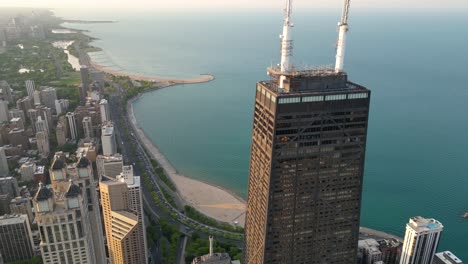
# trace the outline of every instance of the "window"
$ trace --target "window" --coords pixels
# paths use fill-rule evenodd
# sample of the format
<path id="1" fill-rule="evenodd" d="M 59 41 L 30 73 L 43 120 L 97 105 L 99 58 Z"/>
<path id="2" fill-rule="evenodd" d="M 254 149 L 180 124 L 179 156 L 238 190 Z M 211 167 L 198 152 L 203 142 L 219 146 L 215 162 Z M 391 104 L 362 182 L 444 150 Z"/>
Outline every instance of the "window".
<path id="1" fill-rule="evenodd" d="M 348 99 L 359 99 L 368 98 L 368 94 L 366 93 L 359 93 L 355 94 L 350 94 L 348 95 Z"/>
<path id="2" fill-rule="evenodd" d="M 346 94 L 340 94 L 338 95 L 329 95 L 325 97 L 325 100 L 328 101 L 342 100 L 346 100 L 347 96 Z"/>
<path id="3" fill-rule="evenodd" d="M 301 97 L 291 97 L 287 98 L 280 98 L 279 100 L 279 104 L 283 104 L 298 103 L 301 101 Z"/>
<path id="4" fill-rule="evenodd" d="M 324 97 L 322 96 L 309 96 L 307 97 L 302 97 L 302 102 L 319 102 L 324 100 Z"/>

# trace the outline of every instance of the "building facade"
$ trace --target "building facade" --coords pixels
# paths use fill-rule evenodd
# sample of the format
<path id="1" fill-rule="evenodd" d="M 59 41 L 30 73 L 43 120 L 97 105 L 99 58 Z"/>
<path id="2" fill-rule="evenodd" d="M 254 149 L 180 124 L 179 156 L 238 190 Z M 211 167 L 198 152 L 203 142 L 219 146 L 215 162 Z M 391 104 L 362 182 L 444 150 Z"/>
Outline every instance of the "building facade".
<path id="1" fill-rule="evenodd" d="M 86 138 L 90 138 L 94 137 L 94 133 L 93 126 L 92 122 L 91 117 L 84 117 L 82 121 L 83 125 L 84 137 Z"/>
<path id="2" fill-rule="evenodd" d="M 418 216 L 410 218 L 409 222 L 406 227 L 405 237 L 400 264 L 431 264 L 437 249 L 441 234 L 443 230 L 443 225 L 438 221 L 434 219 L 429 219 Z"/>
<path id="3" fill-rule="evenodd" d="M 78 138 L 78 133 L 76 119 L 75 113 L 71 112 L 68 112 L 66 115 L 68 122 L 69 132 L 70 132 L 69 134 L 72 140 L 77 140 Z"/>
<path id="4" fill-rule="evenodd" d="M 107 156 L 111 156 L 117 153 L 117 146 L 115 137 L 114 128 L 113 124 L 111 122 L 107 122 L 102 126 L 101 133 L 101 138 L 103 153 L 103 155 Z"/>
<path id="5" fill-rule="evenodd" d="M 29 221 L 27 215 L 5 215 L 0 217 L 0 253 L 2 256 L 4 261 L 8 263 L 10 262 L 22 260 L 27 260 L 31 259 L 34 255 L 34 247 L 31 229 Z"/>
<path id="6" fill-rule="evenodd" d="M 269 68 L 271 81 L 258 82 L 256 92 L 247 203 L 245 238 L 245 262 L 249 264 L 266 263 L 354 263 L 356 259 L 359 229 L 363 179 L 370 97 L 370 91 L 362 86 L 349 82 L 347 74 L 330 69 L 290 72 L 286 75 L 276 68 Z M 279 88 L 279 81 L 284 76 L 284 88 Z"/>

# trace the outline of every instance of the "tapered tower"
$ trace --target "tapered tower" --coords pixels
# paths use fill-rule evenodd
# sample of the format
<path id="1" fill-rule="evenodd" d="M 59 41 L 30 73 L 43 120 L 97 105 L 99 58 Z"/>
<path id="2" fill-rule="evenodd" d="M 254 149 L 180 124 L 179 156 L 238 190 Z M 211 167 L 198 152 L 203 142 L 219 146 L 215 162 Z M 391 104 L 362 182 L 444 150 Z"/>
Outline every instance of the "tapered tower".
<path id="1" fill-rule="evenodd" d="M 345 70 L 337 70 L 333 67 L 310 67 L 306 69 L 291 67 L 285 71 L 283 64 L 268 69 L 270 80 L 257 82 L 252 139 L 246 218 L 244 264 L 269 264 L 328 263 L 343 264 L 356 263 L 360 218 L 361 200 L 367 133 L 370 97 L 370 91 L 364 87 L 349 81 Z M 291 4 L 289 0 L 287 7 L 291 10 Z"/>

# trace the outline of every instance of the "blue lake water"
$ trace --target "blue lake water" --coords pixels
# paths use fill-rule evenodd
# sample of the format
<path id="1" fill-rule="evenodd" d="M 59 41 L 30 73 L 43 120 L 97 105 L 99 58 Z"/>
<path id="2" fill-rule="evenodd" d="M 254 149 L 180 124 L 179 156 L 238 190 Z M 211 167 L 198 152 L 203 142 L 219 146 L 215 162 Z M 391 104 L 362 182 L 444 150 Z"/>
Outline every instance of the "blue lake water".
<path id="1" fill-rule="evenodd" d="M 460 216 L 468 210 L 468 86 L 466 65 L 468 61 L 468 35 L 465 27 L 468 23 L 468 17 L 463 11 L 365 11 L 353 10 L 346 63 L 350 79 L 371 89 L 372 95 L 363 203 L 362 225 L 394 233 L 403 236 L 408 218 L 417 215 L 436 218 L 444 224 L 445 228 L 439 250 L 450 250 L 468 262 L 468 221 Z M 224 186 L 243 196 L 246 194 L 255 83 L 267 78 L 265 68 L 279 61 L 279 38 L 282 22 L 282 12 L 249 10 L 211 11 L 133 11 L 85 12 L 78 10 L 57 10 L 57 14 L 67 18 L 119 20 L 115 24 L 68 25 L 73 27 L 90 30 L 90 35 L 100 39 L 93 43 L 105 51 L 92 55 L 98 61 L 116 69 L 154 76 L 187 78 L 206 73 L 215 74 L 216 80 L 209 83 L 177 86 L 146 94 L 134 105 L 138 121 L 154 142 L 181 173 L 191 177 Z M 304 11 L 294 13 L 295 65 L 317 65 L 334 63 L 336 24 L 341 10 Z"/>

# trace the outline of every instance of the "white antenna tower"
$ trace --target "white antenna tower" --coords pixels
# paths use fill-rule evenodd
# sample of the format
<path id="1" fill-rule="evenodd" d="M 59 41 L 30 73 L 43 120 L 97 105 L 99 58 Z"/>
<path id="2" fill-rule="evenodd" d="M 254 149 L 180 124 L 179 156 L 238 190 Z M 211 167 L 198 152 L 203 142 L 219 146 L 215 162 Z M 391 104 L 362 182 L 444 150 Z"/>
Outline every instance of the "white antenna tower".
<path id="1" fill-rule="evenodd" d="M 339 30 L 339 35 L 337 43 L 337 48 L 336 61 L 335 70 L 337 73 L 345 71 L 344 70 L 344 61 L 346 45 L 346 35 L 349 29 L 348 25 L 348 21 L 350 4 L 350 0 L 345 0 L 344 3 L 344 7 L 341 20 L 338 24 Z"/>
<path id="2" fill-rule="evenodd" d="M 285 73 L 291 70 L 291 60 L 293 53 L 293 42 L 291 34 L 292 28 L 294 26 L 291 21 L 292 7 L 292 0 L 287 0 L 286 5 L 285 12 L 285 16 L 283 30 L 283 34 L 280 36 L 281 40 L 281 73 Z M 284 84 L 286 80 L 286 76 L 282 75 L 280 77 L 280 88 L 284 89 Z"/>

